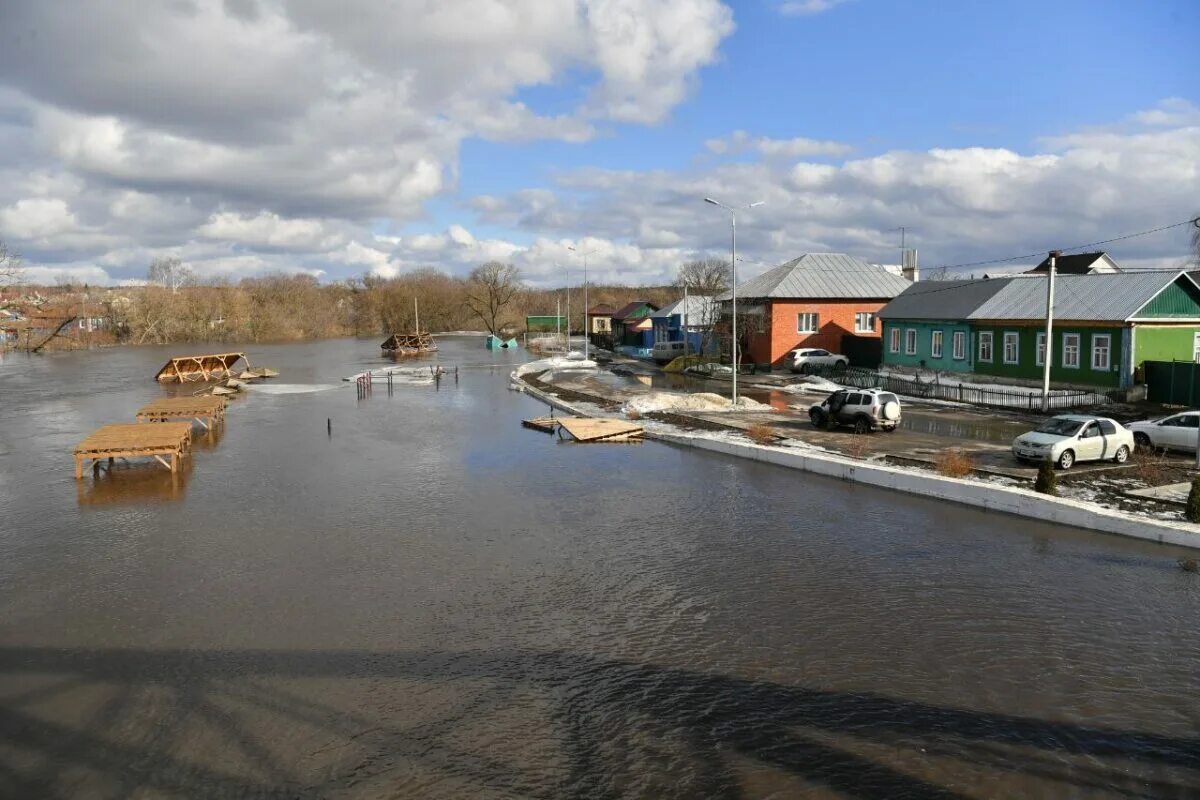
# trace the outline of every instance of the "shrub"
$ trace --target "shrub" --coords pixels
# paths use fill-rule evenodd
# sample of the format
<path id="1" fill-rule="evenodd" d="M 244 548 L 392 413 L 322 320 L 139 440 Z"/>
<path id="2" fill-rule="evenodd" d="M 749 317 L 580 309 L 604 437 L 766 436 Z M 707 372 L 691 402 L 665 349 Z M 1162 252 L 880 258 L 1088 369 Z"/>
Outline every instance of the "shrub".
<path id="1" fill-rule="evenodd" d="M 1196 573 L 1200 572 L 1200 563 L 1195 559 L 1185 558 L 1181 558 L 1177 560 L 1177 562 L 1180 568 L 1187 572 Z"/>
<path id="2" fill-rule="evenodd" d="M 1200 523 L 1200 474 L 1193 478 L 1185 509 L 1185 517 L 1189 522 Z"/>
<path id="3" fill-rule="evenodd" d="M 861 459 L 866 458 L 874 443 L 871 437 L 855 437 L 848 440 L 845 446 L 846 453 L 852 457 Z"/>
<path id="4" fill-rule="evenodd" d="M 952 448 L 943 452 L 939 457 L 936 463 L 936 471 L 945 476 L 959 478 L 965 477 L 972 472 L 975 466 L 971 457 L 958 448 Z"/>
<path id="5" fill-rule="evenodd" d="M 1053 496 L 1058 496 L 1057 481 L 1057 476 L 1053 464 L 1049 459 L 1045 459 L 1040 463 L 1035 481 L 1034 488 L 1037 492 Z"/>
<path id="6" fill-rule="evenodd" d="M 745 435 L 757 444 L 764 445 L 772 444 L 776 440 L 777 436 L 772 428 L 764 424 L 758 423 L 749 426 L 745 431 Z"/>
<path id="7" fill-rule="evenodd" d="M 1147 453 L 1144 457 L 1138 460 L 1132 470 L 1132 474 L 1148 486 L 1157 486 L 1168 482 L 1170 464 L 1161 453 Z"/>

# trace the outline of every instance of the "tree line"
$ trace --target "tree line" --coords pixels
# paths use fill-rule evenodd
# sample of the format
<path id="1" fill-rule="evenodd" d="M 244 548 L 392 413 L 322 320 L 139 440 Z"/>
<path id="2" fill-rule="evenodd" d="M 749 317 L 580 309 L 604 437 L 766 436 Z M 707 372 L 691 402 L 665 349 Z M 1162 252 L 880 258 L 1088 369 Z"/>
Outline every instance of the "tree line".
<path id="1" fill-rule="evenodd" d="M 524 330 L 526 315 L 569 316 L 573 331 L 584 330 L 584 300 L 581 286 L 570 286 L 569 299 L 565 288 L 528 288 L 513 265 L 489 261 L 462 278 L 432 267 L 419 269 L 391 278 L 368 276 L 326 284 L 309 275 L 277 274 L 244 279 L 236 283 L 199 282 L 189 268 L 174 259 L 159 259 L 150 267 L 147 285 L 108 290 L 102 303 L 118 341 L 136 344 L 212 341 L 280 341 L 343 336 L 369 336 L 416 332 L 419 317 L 420 331 L 435 333 L 463 330 L 480 330 L 509 335 Z M 645 300 L 661 307 L 682 297 L 685 282 L 691 294 L 714 294 L 727 288 L 728 262 L 712 260 L 682 264 L 677 280 L 672 285 L 644 287 L 588 285 L 588 305 L 606 304 L 616 308 L 635 300 Z"/>

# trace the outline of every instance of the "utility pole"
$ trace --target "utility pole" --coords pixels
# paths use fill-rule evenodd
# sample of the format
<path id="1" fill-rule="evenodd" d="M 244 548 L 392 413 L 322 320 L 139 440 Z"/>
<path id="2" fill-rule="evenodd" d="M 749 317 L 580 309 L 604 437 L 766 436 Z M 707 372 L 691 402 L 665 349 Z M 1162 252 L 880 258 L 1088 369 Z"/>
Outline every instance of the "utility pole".
<path id="1" fill-rule="evenodd" d="M 414 316 L 415 320 L 416 334 L 420 334 L 418 299 L 414 296 Z"/>
<path id="2" fill-rule="evenodd" d="M 598 251 L 596 249 L 581 251 L 573 246 L 568 246 L 568 250 L 582 256 L 583 260 L 584 314 L 585 319 L 584 330 L 584 349 L 583 353 L 585 361 L 588 357 L 590 333 L 589 327 L 588 310 L 588 299 L 587 260 L 588 256 Z"/>
<path id="3" fill-rule="evenodd" d="M 562 318 L 561 313 L 561 298 L 556 297 L 556 342 L 561 342 L 561 322 Z"/>
<path id="4" fill-rule="evenodd" d="M 742 210 L 756 207 L 762 205 L 764 201 L 758 201 L 736 209 L 728 206 L 710 197 L 705 197 L 704 202 L 720 207 L 730 213 L 731 223 L 731 241 L 732 327 L 731 345 L 732 359 L 732 403 L 735 407 L 738 399 L 737 390 L 738 360 L 737 298 L 737 269 L 736 246 L 736 210 Z"/>
<path id="5" fill-rule="evenodd" d="M 685 280 L 684 287 L 683 325 L 683 333 L 685 348 L 684 353 L 685 359 L 688 354 L 689 350 L 688 338 L 689 334 L 688 317 L 688 285 Z"/>
<path id="6" fill-rule="evenodd" d="M 1045 335 L 1045 345 L 1043 372 L 1042 410 L 1044 414 L 1049 412 L 1049 398 L 1053 343 L 1052 337 L 1053 327 L 1054 286 L 1056 269 L 1056 260 L 1061 251 L 1054 250 L 1049 252 L 1049 270 L 1047 286 L 1046 324 Z M 1082 357 L 1081 353 L 1076 357 Z"/>

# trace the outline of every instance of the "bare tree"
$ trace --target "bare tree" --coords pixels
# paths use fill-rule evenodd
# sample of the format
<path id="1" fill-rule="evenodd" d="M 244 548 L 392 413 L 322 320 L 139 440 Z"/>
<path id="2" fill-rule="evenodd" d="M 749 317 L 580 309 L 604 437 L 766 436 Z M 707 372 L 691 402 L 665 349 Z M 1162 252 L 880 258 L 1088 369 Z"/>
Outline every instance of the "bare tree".
<path id="1" fill-rule="evenodd" d="M 1199 267 L 1200 265 L 1200 215 L 1197 215 L 1192 221 L 1193 226 L 1191 240 L 1194 260 Z"/>
<path id="2" fill-rule="evenodd" d="M 22 271 L 22 260 L 20 256 L 10 250 L 4 242 L 0 239 L 0 289 L 4 288 L 19 282 Z"/>
<path id="3" fill-rule="evenodd" d="M 686 286 L 689 293 L 712 297 L 730 290 L 731 274 L 729 261 L 716 258 L 705 258 L 682 264 L 677 271 L 676 285 L 682 288 Z"/>
<path id="4" fill-rule="evenodd" d="M 480 319 L 492 335 L 498 335 L 498 331 L 502 328 L 501 315 L 521 290 L 522 286 L 518 269 L 513 265 L 493 261 L 482 265 L 471 272 L 467 282 L 465 303 L 472 313 Z"/>
<path id="5" fill-rule="evenodd" d="M 172 293 L 177 293 L 179 288 L 188 285 L 194 281 L 194 274 L 192 269 L 176 257 L 156 257 L 148 269 L 148 281 L 170 289 Z"/>

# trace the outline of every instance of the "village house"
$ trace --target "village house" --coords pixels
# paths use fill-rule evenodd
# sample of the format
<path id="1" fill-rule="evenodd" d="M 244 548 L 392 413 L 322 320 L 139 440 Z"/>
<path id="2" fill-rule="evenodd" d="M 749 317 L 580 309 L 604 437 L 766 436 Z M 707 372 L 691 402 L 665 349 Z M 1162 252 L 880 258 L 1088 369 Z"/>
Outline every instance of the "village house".
<path id="1" fill-rule="evenodd" d="M 879 326 L 875 315 L 891 300 L 912 284 L 909 280 L 884 268 L 842 253 L 809 253 L 772 269 L 738 286 L 739 326 L 745 361 L 765 368 L 782 366 L 789 352 L 799 347 L 822 348 L 834 352 L 854 351 L 852 361 L 878 361 Z M 731 304 L 731 294 L 722 296 L 726 317 Z"/>
<path id="2" fill-rule="evenodd" d="M 1116 388 L 1133 386 L 1144 361 L 1200 361 L 1200 286 L 1184 272 L 1099 272 L 1058 276 L 1055 287 L 1051 379 L 1057 384 Z M 885 366 L 966 372 L 991 378 L 1034 383 L 1042 379 L 1045 351 L 1046 282 L 1029 276 L 965 281 L 928 282 L 914 285 L 882 309 Z"/>
<path id="3" fill-rule="evenodd" d="M 687 342 L 687 352 L 694 353 L 702 352 L 706 345 L 711 349 L 713 344 L 713 337 L 709 334 L 719 312 L 719 306 L 713 298 L 701 296 L 689 296 L 666 306 L 651 314 L 654 344 L 665 342 Z"/>
<path id="4" fill-rule="evenodd" d="M 634 300 L 612 314 L 611 320 L 612 328 L 611 332 L 614 345 L 643 349 L 651 348 L 654 342 L 653 325 L 650 314 L 658 310 L 658 306 L 643 300 Z"/>
<path id="5" fill-rule="evenodd" d="M 586 311 L 587 325 L 587 333 L 591 336 L 601 335 L 606 336 L 612 332 L 612 319 L 615 309 L 607 304 L 602 303 L 594 306 Z"/>

